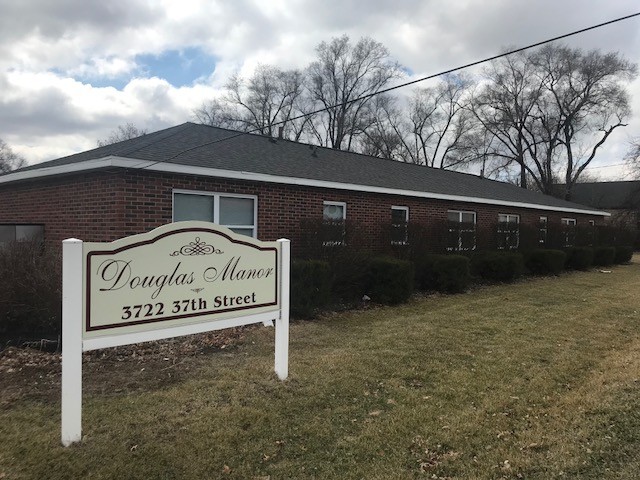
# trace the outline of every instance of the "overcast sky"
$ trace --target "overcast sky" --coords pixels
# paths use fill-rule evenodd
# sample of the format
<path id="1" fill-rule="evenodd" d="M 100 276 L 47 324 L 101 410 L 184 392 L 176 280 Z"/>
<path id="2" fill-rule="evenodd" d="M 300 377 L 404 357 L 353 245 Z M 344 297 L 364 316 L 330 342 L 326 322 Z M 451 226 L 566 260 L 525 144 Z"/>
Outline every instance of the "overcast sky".
<path id="1" fill-rule="evenodd" d="M 259 62 L 290 68 L 304 68 L 313 58 L 316 44 L 346 33 L 354 40 L 366 35 L 384 44 L 395 59 L 408 69 L 412 78 L 432 74 L 499 53 L 506 46 L 522 46 L 639 11 L 640 4 L 633 0 L 532 0 L 527 2 L 508 0 L 393 0 L 224 0 L 109 0 L 0 0 L 0 137 L 32 164 L 96 147 L 96 140 L 105 138 L 119 125 L 129 122 L 151 131 L 193 120 L 192 111 L 217 93 L 231 72 L 250 73 Z M 640 61 L 640 17 L 574 37 L 566 43 L 583 48 L 619 52 L 634 62 Z M 629 137 L 640 136 L 640 79 L 630 85 L 634 115 L 629 126 L 616 132 L 590 170 L 605 179 L 614 179 L 624 174 L 620 167 L 600 167 L 621 162 Z"/>

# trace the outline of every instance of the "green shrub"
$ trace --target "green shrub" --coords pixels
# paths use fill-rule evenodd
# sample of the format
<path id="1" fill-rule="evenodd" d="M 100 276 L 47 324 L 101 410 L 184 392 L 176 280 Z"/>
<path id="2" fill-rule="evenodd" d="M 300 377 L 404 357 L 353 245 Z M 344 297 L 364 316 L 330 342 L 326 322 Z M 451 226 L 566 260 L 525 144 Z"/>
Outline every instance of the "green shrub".
<path id="1" fill-rule="evenodd" d="M 565 269 L 582 270 L 588 270 L 593 264 L 594 250 L 590 247 L 572 247 L 564 249 L 567 256 L 565 264 Z"/>
<path id="2" fill-rule="evenodd" d="M 317 311 L 328 305 L 331 300 L 332 275 L 330 266 L 327 262 L 316 260 L 294 260 L 291 264 L 291 284 L 290 303 L 291 313 L 296 316 L 307 318 L 313 317 Z"/>
<path id="3" fill-rule="evenodd" d="M 621 264 L 630 262 L 633 255 L 633 251 L 634 251 L 632 246 L 616 246 L 615 249 L 615 257 L 614 262 L 617 264 Z"/>
<path id="4" fill-rule="evenodd" d="M 368 266 L 367 285 L 366 291 L 372 301 L 384 304 L 396 304 L 404 302 L 410 297 L 413 292 L 414 280 L 414 268 L 412 263 L 408 261 L 396 259 L 389 257 L 378 257 L 371 259 Z"/>
<path id="5" fill-rule="evenodd" d="M 469 258 L 459 255 L 431 255 L 425 255 L 417 259 L 415 263 L 416 267 L 416 283 L 419 289 L 424 290 L 435 290 L 446 293 L 457 293 L 465 291 L 468 286 L 470 281 L 469 266 Z"/>
<path id="6" fill-rule="evenodd" d="M 424 254 L 419 256 L 414 260 L 415 274 L 415 282 L 416 288 L 423 291 L 436 290 L 437 281 L 437 277 L 434 270 L 434 262 L 443 255 L 429 254 Z"/>
<path id="7" fill-rule="evenodd" d="M 598 266 L 611 266 L 614 262 L 616 255 L 616 247 L 594 247 L 593 261 L 593 265 Z"/>
<path id="8" fill-rule="evenodd" d="M 548 249 L 536 249 L 531 251 L 526 255 L 525 266 L 533 275 L 558 275 L 564 270 L 566 258 L 566 253 L 560 250 Z"/>
<path id="9" fill-rule="evenodd" d="M 471 269 L 473 274 L 487 280 L 506 282 L 510 282 L 520 277 L 524 272 L 524 260 L 522 254 L 514 252 L 485 252 L 474 255 L 471 259 Z"/>
<path id="10" fill-rule="evenodd" d="M 460 255 L 440 255 L 433 264 L 433 268 L 436 279 L 436 289 L 441 292 L 450 293 L 459 293 L 466 290 L 470 281 L 470 262 L 467 257 Z"/>
<path id="11" fill-rule="evenodd" d="M 39 242 L 15 242 L 0 248 L 0 335 L 4 337 L 55 337 L 61 333 L 61 258 L 58 252 L 44 248 Z"/>
<path id="12" fill-rule="evenodd" d="M 359 301 L 366 292 L 368 270 L 372 258 L 369 253 L 360 251 L 348 251 L 342 250 L 329 257 L 329 262 L 333 276 L 332 295 L 334 299 L 341 300 L 348 302 Z"/>

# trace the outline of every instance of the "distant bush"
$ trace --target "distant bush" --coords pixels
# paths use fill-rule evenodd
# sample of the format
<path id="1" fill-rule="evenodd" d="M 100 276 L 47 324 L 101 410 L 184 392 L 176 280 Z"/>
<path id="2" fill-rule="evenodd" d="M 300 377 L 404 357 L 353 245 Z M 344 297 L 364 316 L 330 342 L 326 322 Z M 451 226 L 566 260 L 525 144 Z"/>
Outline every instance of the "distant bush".
<path id="1" fill-rule="evenodd" d="M 510 282 L 520 277 L 524 272 L 524 260 L 522 254 L 514 252 L 485 252 L 474 255 L 471 259 L 471 270 L 473 274 L 487 280 L 506 282 Z"/>
<path id="2" fill-rule="evenodd" d="M 526 255 L 525 264 L 526 268 L 534 275 L 558 275 L 564 270 L 566 258 L 566 253 L 560 250 L 548 249 L 536 249 L 531 251 Z"/>
<path id="3" fill-rule="evenodd" d="M 61 256 L 52 250 L 45 249 L 39 242 L 15 242 L 0 248 L 0 335 L 7 337 L 25 336 L 30 337 L 45 337 L 59 335 L 61 331 Z"/>
<path id="4" fill-rule="evenodd" d="M 569 247 L 564 250 L 567 256 L 565 264 L 565 269 L 582 270 L 588 270 L 593 264 L 593 260 L 594 252 L 592 247 Z"/>
<path id="5" fill-rule="evenodd" d="M 615 249 L 615 257 L 614 262 L 617 264 L 621 264 L 630 262 L 633 255 L 633 251 L 634 251 L 632 246 L 616 246 Z"/>
<path id="6" fill-rule="evenodd" d="M 294 260 L 291 264 L 291 283 L 290 302 L 291 314 L 305 318 L 312 318 L 318 310 L 327 306 L 331 300 L 332 274 L 330 266 L 327 262 L 316 260 Z"/>
<path id="7" fill-rule="evenodd" d="M 593 265 L 598 266 L 611 266 L 614 262 L 616 255 L 616 247 L 594 247 L 593 261 Z"/>
<path id="8" fill-rule="evenodd" d="M 373 302 L 385 304 L 396 304 L 404 302 L 410 297 L 413 292 L 414 282 L 414 268 L 412 263 L 408 261 L 396 259 L 389 257 L 377 257 L 369 260 L 367 279 L 366 292 Z"/>
<path id="9" fill-rule="evenodd" d="M 459 255 L 424 255 L 416 260 L 416 282 L 419 289 L 424 290 L 435 290 L 446 293 L 459 293 L 465 291 L 468 286 L 470 281 L 469 266 L 469 258 Z"/>

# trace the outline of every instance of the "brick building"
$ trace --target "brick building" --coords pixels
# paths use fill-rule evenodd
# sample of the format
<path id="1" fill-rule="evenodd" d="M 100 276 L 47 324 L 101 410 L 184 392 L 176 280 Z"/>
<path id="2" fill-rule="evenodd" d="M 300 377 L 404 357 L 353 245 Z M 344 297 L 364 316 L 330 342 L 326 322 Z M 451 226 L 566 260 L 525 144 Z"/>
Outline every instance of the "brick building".
<path id="1" fill-rule="evenodd" d="M 497 247 L 514 248 L 518 246 L 520 228 L 526 226 L 539 231 L 543 241 L 548 226 L 559 225 L 575 227 L 601 224 L 608 213 L 473 175 L 430 168 L 257 135 L 252 135 L 190 123 L 177 126 L 129 140 L 28 167 L 0 176 L 0 243 L 32 237 L 42 237 L 47 243 L 58 244 L 65 238 L 74 237 L 87 241 L 108 241 L 149 230 L 172 221 L 194 219 L 211 221 L 228 227 L 237 232 L 266 240 L 290 237 L 294 255 L 304 255 L 305 232 L 319 236 L 323 246 L 344 243 L 348 224 L 357 234 L 353 237 L 363 248 L 380 249 L 386 244 L 400 244 L 409 242 L 407 225 L 421 225 L 427 233 L 437 224 L 447 223 L 448 240 L 444 247 L 451 251 L 475 249 L 477 229 L 496 227 L 501 234 Z M 310 225 L 316 221 L 327 228 L 315 233 Z M 420 241 L 430 242 L 428 235 Z"/>

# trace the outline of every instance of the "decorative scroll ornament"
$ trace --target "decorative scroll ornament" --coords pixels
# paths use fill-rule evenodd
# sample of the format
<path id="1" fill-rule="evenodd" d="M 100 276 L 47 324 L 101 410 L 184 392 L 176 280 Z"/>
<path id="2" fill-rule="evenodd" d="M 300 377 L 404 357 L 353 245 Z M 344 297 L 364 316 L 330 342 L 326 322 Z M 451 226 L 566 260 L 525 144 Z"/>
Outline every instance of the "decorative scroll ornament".
<path id="1" fill-rule="evenodd" d="M 203 241 L 200 241 L 200 237 L 196 237 L 195 241 L 181 247 L 180 250 L 172 252 L 169 256 L 175 256 L 182 255 L 187 256 L 206 255 L 217 254 L 221 254 L 224 252 L 212 246 Z"/>

